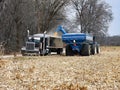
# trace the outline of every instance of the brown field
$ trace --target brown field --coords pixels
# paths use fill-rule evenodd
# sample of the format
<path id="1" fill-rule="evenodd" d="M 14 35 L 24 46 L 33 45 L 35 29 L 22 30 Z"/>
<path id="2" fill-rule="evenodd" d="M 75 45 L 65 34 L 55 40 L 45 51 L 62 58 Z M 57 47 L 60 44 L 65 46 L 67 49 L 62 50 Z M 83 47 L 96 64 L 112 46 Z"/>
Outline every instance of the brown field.
<path id="1" fill-rule="evenodd" d="M 101 49 L 101 53 L 97 55 L 88 56 L 82 57 L 84 56 L 74 56 L 70 57 L 54 55 L 42 57 L 41 56 L 37 56 L 31 57 L 33 56 L 25 57 L 19 57 L 3 59 L 0 60 L 0 90 L 120 90 L 120 47 L 102 47 Z"/>

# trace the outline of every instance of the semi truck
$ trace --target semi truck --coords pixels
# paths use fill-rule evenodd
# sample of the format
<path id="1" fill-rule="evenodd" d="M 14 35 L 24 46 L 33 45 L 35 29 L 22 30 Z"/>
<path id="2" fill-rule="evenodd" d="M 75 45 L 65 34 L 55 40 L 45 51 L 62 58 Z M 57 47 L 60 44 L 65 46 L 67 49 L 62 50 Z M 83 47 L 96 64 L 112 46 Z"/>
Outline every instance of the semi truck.
<path id="1" fill-rule="evenodd" d="M 36 34 L 28 36 L 28 38 L 26 42 L 25 43 L 25 47 L 24 45 L 21 49 L 21 53 L 23 56 L 28 55 L 47 55 L 51 53 L 52 52 L 56 52 L 58 54 L 62 54 L 63 48 L 63 43 L 61 37 L 56 36 L 52 36 L 47 34 L 42 33 L 44 34 Z"/>
<path id="2" fill-rule="evenodd" d="M 62 40 L 65 45 L 64 44 L 65 48 L 65 52 L 66 56 L 72 56 L 77 54 L 80 55 L 84 56 L 88 56 L 92 54 L 93 55 L 99 53 L 100 53 L 100 46 L 96 41 L 95 36 L 92 35 L 87 33 L 67 33 L 62 26 L 58 26 L 57 31 L 56 29 L 57 34 L 58 32 L 62 32 Z"/>

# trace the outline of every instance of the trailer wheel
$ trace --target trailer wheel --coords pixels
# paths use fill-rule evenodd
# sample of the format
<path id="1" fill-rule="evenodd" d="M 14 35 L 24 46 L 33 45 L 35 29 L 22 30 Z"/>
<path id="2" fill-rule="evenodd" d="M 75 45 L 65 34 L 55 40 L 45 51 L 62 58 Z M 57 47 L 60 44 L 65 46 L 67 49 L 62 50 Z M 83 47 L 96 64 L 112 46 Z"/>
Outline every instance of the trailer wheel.
<path id="1" fill-rule="evenodd" d="M 73 56 L 72 48 L 69 46 L 71 45 L 67 45 L 66 48 L 66 56 Z"/>
<path id="2" fill-rule="evenodd" d="M 63 50 L 64 49 L 60 48 L 57 50 L 57 53 L 58 55 L 62 54 Z"/>
<path id="3" fill-rule="evenodd" d="M 92 45 L 91 46 L 91 54 L 94 55 L 95 55 L 97 51 L 96 48 L 97 48 L 95 44 L 94 44 Z"/>
<path id="4" fill-rule="evenodd" d="M 100 45 L 98 43 L 96 47 L 97 51 L 96 49 L 98 55 L 100 52 Z"/>
<path id="5" fill-rule="evenodd" d="M 83 44 L 83 46 L 80 54 L 83 56 L 89 56 L 91 52 L 90 47 L 90 45 L 88 44 Z"/>

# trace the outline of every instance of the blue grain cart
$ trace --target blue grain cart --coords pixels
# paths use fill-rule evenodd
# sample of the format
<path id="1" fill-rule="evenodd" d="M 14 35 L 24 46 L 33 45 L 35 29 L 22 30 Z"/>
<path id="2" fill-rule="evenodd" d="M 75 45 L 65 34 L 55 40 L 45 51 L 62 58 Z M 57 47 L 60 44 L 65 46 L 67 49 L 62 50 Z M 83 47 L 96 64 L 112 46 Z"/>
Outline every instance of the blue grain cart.
<path id="1" fill-rule="evenodd" d="M 62 41 L 64 42 L 65 46 L 66 56 L 72 56 L 78 54 L 84 56 L 94 55 L 95 54 L 100 53 L 100 48 L 99 44 L 95 41 L 95 37 L 89 34 L 83 33 L 67 33 L 62 26 L 59 26 L 56 31 L 57 32 L 61 31 L 62 33 Z"/>

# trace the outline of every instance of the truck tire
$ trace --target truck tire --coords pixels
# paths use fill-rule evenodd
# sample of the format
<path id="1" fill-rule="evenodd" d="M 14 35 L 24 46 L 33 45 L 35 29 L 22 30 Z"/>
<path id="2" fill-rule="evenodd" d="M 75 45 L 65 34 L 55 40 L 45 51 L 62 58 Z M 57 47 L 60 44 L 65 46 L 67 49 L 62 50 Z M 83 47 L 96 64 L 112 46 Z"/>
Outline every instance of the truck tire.
<path id="1" fill-rule="evenodd" d="M 73 52 L 72 49 L 70 45 L 67 45 L 66 48 L 66 56 L 73 56 Z"/>
<path id="2" fill-rule="evenodd" d="M 95 55 L 97 51 L 96 48 L 97 48 L 95 44 L 94 44 L 92 45 L 91 46 L 91 54 L 94 55 Z"/>
<path id="3" fill-rule="evenodd" d="M 22 56 L 26 56 L 26 54 L 22 53 Z"/>
<path id="4" fill-rule="evenodd" d="M 25 51 L 21 51 L 22 56 L 26 56 Z"/>
<path id="5" fill-rule="evenodd" d="M 63 50 L 64 49 L 60 48 L 57 50 L 57 54 L 60 55 L 62 54 Z"/>
<path id="6" fill-rule="evenodd" d="M 90 45 L 88 44 L 83 44 L 82 50 L 81 50 L 80 54 L 83 56 L 89 56 L 91 52 L 90 47 Z"/>
<path id="7" fill-rule="evenodd" d="M 96 46 L 97 51 L 96 49 L 97 54 L 101 53 L 100 52 L 100 45 L 98 43 Z"/>
<path id="8" fill-rule="evenodd" d="M 49 49 L 48 54 L 49 56 L 51 53 L 51 49 Z"/>

